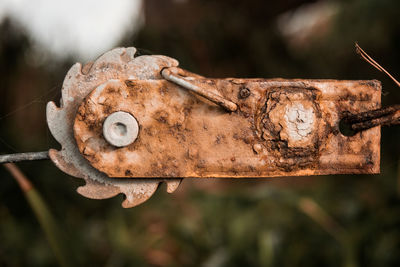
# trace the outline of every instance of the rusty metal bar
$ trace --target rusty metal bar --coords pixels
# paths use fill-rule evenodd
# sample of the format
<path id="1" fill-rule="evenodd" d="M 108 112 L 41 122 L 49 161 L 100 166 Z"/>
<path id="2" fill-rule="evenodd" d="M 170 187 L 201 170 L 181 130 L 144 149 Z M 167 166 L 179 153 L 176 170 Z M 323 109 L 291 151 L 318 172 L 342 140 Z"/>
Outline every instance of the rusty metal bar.
<path id="1" fill-rule="evenodd" d="M 397 125 L 400 124 L 400 105 L 394 105 L 388 107 L 372 110 L 353 115 L 349 115 L 344 118 L 344 121 L 350 125 L 351 129 L 357 132 L 369 129 L 378 125 L 385 126 Z"/>
<path id="2" fill-rule="evenodd" d="M 344 113 L 354 114 L 379 108 L 381 88 L 380 83 L 372 81 L 295 80 L 241 79 L 218 79 L 196 78 L 189 81 L 202 88 L 210 88 L 217 94 L 237 103 L 237 112 L 228 113 L 213 105 L 207 100 L 166 80 L 136 80 L 128 83 L 124 80 L 107 82 L 94 89 L 79 106 L 74 125 L 74 137 L 80 153 L 96 169 L 113 179 L 128 178 L 197 178 L 216 177 L 227 178 L 266 177 L 344 173 L 379 173 L 379 159 L 380 128 L 376 127 L 350 138 L 341 134 L 339 125 Z M 116 146 L 104 139 L 104 123 L 108 118 L 121 111 L 131 114 L 139 124 L 138 138 L 132 143 L 122 147 Z M 121 120 L 115 122 L 124 128 L 128 129 L 128 124 Z M 129 131 L 120 131 L 123 140 Z"/>
<path id="3" fill-rule="evenodd" d="M 400 110 L 397 110 L 396 112 L 377 118 L 366 121 L 361 122 L 352 124 L 351 127 L 353 130 L 357 132 L 369 129 L 376 126 L 385 126 L 400 125 Z"/>
<path id="4" fill-rule="evenodd" d="M 186 89 L 194 92 L 199 95 L 204 97 L 216 104 L 221 106 L 227 110 L 233 112 L 237 110 L 237 105 L 231 101 L 228 100 L 202 87 L 196 85 L 187 79 L 178 77 L 185 74 L 184 70 L 176 67 L 172 67 L 170 68 L 166 68 L 162 70 L 161 74 L 165 79 L 178 85 Z"/>

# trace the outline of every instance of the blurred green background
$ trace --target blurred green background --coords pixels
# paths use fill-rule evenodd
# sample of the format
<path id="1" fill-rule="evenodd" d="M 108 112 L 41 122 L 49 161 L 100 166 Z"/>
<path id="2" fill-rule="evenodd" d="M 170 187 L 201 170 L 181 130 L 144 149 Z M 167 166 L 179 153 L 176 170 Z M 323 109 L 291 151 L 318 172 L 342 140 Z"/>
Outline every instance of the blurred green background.
<path id="1" fill-rule="evenodd" d="M 121 196 L 106 200 L 91 200 L 78 195 L 74 189 L 83 182 L 63 174 L 49 161 L 23 163 L 17 164 L 34 184 L 57 221 L 57 227 L 65 236 L 66 254 L 79 266 L 381 266 L 400 266 L 400 127 L 382 128 L 381 175 L 348 175 L 242 180 L 186 180 L 174 194 L 167 194 L 163 185 L 151 199 L 138 207 L 130 209 L 121 209 Z M 155 54 L 163 54 L 178 59 L 183 68 L 209 77 L 314 78 L 345 79 L 379 79 L 383 84 L 382 106 L 400 103 L 400 90 L 393 82 L 360 59 L 353 50 L 355 40 L 375 59 L 396 77 L 400 78 L 400 0 L 355 0 L 319 1 L 297 0 L 273 1 L 149 0 L 142 2 L 140 13 L 143 19 L 136 31 L 128 30 L 113 46 L 134 46 Z M 31 33 L 11 17 L 5 17 L 0 24 L 0 153 L 36 151 L 59 147 L 47 129 L 45 118 L 45 104 L 52 99 L 58 101 L 63 78 L 71 65 L 83 59 L 70 53 L 58 58 L 33 41 Z M 54 266 L 58 263 L 35 216 L 14 179 L 4 168 L 0 168 L 0 266 Z"/>

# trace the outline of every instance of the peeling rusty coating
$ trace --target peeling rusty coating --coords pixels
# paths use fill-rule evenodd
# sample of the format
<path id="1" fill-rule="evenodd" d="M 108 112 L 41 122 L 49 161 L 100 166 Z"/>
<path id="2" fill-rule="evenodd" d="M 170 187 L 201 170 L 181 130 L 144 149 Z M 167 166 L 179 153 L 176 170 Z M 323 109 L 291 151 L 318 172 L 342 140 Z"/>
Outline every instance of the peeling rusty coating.
<path id="1" fill-rule="evenodd" d="M 163 179 L 143 180 L 144 179 L 126 180 L 111 179 L 103 173 L 92 167 L 79 151 L 73 135 L 73 126 L 77 109 L 84 99 L 94 88 L 111 79 L 152 80 L 162 79 L 160 72 L 163 68 L 177 66 L 178 62 L 171 58 L 163 56 L 143 56 L 135 57 L 136 49 L 132 47 L 114 49 L 104 54 L 95 61 L 84 66 L 79 63 L 72 66 L 65 78 L 62 89 L 62 97 L 58 108 L 53 101 L 48 103 L 46 112 L 48 125 L 53 136 L 62 146 L 60 151 L 53 149 L 49 150 L 49 156 L 56 166 L 68 174 L 86 180 L 86 185 L 78 188 L 79 193 L 90 198 L 100 199 L 112 197 L 120 193 L 124 194 L 126 198 L 122 205 L 126 207 L 132 207 L 146 201 L 156 190 L 160 182 L 166 181 L 168 192 L 172 192 L 180 184 L 180 179 L 171 179 L 167 181 Z"/>
<path id="2" fill-rule="evenodd" d="M 80 105 L 75 121 L 74 128 L 75 136 L 79 150 L 94 168 L 110 177 L 126 178 L 221 177 L 234 177 L 238 178 L 357 173 L 378 173 L 380 160 L 380 126 L 367 130 L 350 137 L 342 135 L 339 129 L 339 123 L 345 112 L 355 113 L 380 108 L 381 84 L 376 81 L 362 81 L 255 79 L 209 79 L 189 76 L 185 78 L 193 85 L 202 88 L 237 105 L 237 112 L 228 112 L 212 102 L 177 85 L 162 79 L 110 80 L 96 87 Z M 102 136 L 102 126 L 106 116 L 119 111 L 128 112 L 137 119 L 140 129 L 138 137 L 135 142 L 128 146 L 119 148 L 109 145 Z"/>

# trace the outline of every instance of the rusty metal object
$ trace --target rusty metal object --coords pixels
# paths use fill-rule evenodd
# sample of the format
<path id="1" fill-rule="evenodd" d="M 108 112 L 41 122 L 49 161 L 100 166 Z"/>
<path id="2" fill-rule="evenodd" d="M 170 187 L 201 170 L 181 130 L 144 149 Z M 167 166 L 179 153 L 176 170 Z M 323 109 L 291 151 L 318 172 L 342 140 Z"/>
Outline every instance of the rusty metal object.
<path id="1" fill-rule="evenodd" d="M 356 132 L 362 131 L 379 125 L 381 126 L 385 126 L 400 125 L 400 105 L 394 105 L 387 107 L 383 108 L 364 112 L 357 114 L 352 115 L 352 114 L 345 116 L 344 121 L 349 124 L 352 130 Z"/>
<path id="2" fill-rule="evenodd" d="M 188 75 L 189 72 L 179 68 L 175 67 L 170 67 L 172 68 L 167 68 L 163 69 L 161 73 L 164 78 L 169 81 L 173 82 L 178 85 L 184 88 L 194 92 L 199 95 L 204 97 L 214 103 L 221 106 L 227 110 L 233 112 L 237 110 L 237 105 L 231 101 L 230 101 L 223 97 L 213 92 L 213 90 L 209 88 L 205 88 L 208 84 L 202 84 L 199 86 L 194 82 L 196 78 Z M 189 76 L 192 79 L 188 79 Z M 182 78 L 185 77 L 186 79 Z"/>
<path id="3" fill-rule="evenodd" d="M 60 169 L 68 174 L 85 180 L 87 184 L 78 188 L 79 193 L 89 198 L 100 199 L 109 198 L 121 193 L 126 197 L 122 207 L 133 207 L 147 200 L 156 190 L 160 182 L 167 182 L 167 192 L 173 192 L 179 185 L 181 179 L 172 179 L 167 181 L 163 179 L 144 180 L 138 179 L 130 181 L 126 180 L 111 179 L 91 166 L 89 162 L 83 157 L 79 151 L 74 138 L 73 127 L 77 109 L 84 99 L 94 88 L 111 79 L 162 79 L 160 72 L 164 67 L 170 67 L 178 65 L 177 61 L 171 58 L 163 56 L 145 56 L 135 57 L 136 48 L 117 48 L 106 53 L 100 57 L 93 63 L 89 63 L 83 67 L 79 62 L 71 67 L 65 78 L 62 89 L 62 97 L 60 101 L 60 108 L 56 106 L 54 102 L 49 102 L 47 106 L 47 122 L 52 135 L 62 146 L 61 150 L 50 149 L 49 154 L 51 159 Z"/>
<path id="4" fill-rule="evenodd" d="M 349 136 L 342 135 L 338 125 L 346 114 L 354 114 L 380 108 L 381 84 L 376 81 L 294 80 L 272 79 L 209 79 L 179 68 L 176 60 L 163 56 L 135 56 L 135 48 L 118 48 L 106 53 L 94 62 L 83 67 L 79 64 L 74 65 L 66 76 L 63 86 L 60 109 L 51 101 L 47 108 L 48 125 L 53 135 L 62 146 L 60 151 L 52 149 L 49 153 L 51 160 L 63 171 L 73 176 L 85 179 L 87 185 L 78 188 L 78 192 L 87 197 L 100 199 L 114 196 L 120 193 L 126 195 L 123 207 L 132 207 L 145 201 L 154 193 L 160 182 L 167 182 L 167 192 L 173 192 L 179 185 L 181 178 L 198 177 L 232 177 L 236 178 L 355 173 L 378 173 L 380 157 L 380 126 Z"/>
<path id="5" fill-rule="evenodd" d="M 356 123 L 351 126 L 353 130 L 357 132 L 366 130 L 379 125 L 380 126 L 385 126 L 400 125 L 400 110 L 397 110 L 397 111 L 388 115 L 367 121 Z"/>
<path id="6" fill-rule="evenodd" d="M 189 76 L 186 80 L 195 86 L 237 105 L 237 112 L 229 112 L 202 97 L 165 80 L 115 80 L 104 83 L 92 91 L 79 108 L 74 126 L 75 136 L 79 150 L 93 167 L 111 177 L 126 178 L 187 177 L 232 177 L 236 178 L 355 173 L 379 173 L 380 127 L 349 137 L 342 135 L 339 130 L 339 123 L 344 112 L 360 112 L 380 107 L 381 88 L 378 81 L 293 80 L 233 79 L 216 79 L 196 78 Z M 135 142 L 125 147 L 116 148 L 107 143 L 102 136 L 102 124 L 106 117 L 116 111 L 123 111 L 131 114 L 137 119 L 140 126 L 140 134 Z M 246 98 L 240 97 L 240 91 L 246 88 L 250 93 Z"/>

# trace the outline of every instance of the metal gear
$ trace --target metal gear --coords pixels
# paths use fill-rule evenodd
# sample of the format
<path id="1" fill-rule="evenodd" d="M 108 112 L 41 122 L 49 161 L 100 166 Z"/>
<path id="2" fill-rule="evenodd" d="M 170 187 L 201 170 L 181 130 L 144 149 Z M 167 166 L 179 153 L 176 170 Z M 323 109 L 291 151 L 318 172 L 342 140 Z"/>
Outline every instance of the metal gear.
<path id="1" fill-rule="evenodd" d="M 179 185 L 182 179 L 120 179 L 110 178 L 105 174 L 92 167 L 79 151 L 74 138 L 73 126 L 78 107 L 84 99 L 93 89 L 106 82 L 113 79 L 124 80 L 156 80 L 163 79 L 160 73 L 163 68 L 179 66 L 177 60 L 164 56 L 150 56 L 146 55 L 135 57 L 136 50 L 133 46 L 129 48 L 116 48 L 104 54 L 94 61 L 83 66 L 79 63 L 74 64 L 67 74 L 62 87 L 62 97 L 58 108 L 54 102 L 48 102 L 46 113 L 48 126 L 52 134 L 61 145 L 61 150 L 49 149 L 49 156 L 58 168 L 68 174 L 85 180 L 86 184 L 77 189 L 78 193 L 86 197 L 96 199 L 103 199 L 112 197 L 120 193 L 124 194 L 126 198 L 121 205 L 126 208 L 133 207 L 142 203 L 152 196 L 161 182 L 165 182 L 167 186 L 167 192 L 172 193 Z"/>

